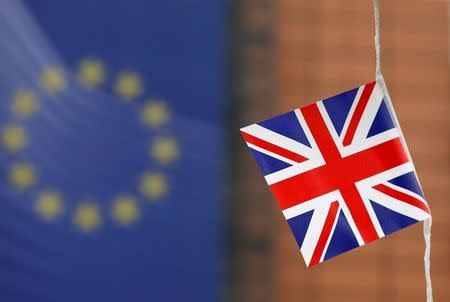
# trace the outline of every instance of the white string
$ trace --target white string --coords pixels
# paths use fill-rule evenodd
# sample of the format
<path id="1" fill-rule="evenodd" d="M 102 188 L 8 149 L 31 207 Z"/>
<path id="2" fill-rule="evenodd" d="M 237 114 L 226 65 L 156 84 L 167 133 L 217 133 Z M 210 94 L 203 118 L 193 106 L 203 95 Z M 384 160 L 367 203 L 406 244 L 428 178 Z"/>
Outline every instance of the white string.
<path id="1" fill-rule="evenodd" d="M 375 37 L 374 38 L 375 42 L 376 62 L 376 80 L 381 86 L 385 96 L 390 112 L 394 119 L 396 125 L 399 130 L 401 137 L 402 144 L 407 154 L 409 161 L 413 162 L 408 149 L 397 117 L 383 77 L 381 73 L 380 50 L 380 29 L 379 6 L 379 0 L 374 0 L 375 33 Z M 424 219 L 423 230 L 424 238 L 426 247 L 425 248 L 424 260 L 426 283 L 426 295 L 427 299 L 426 302 L 433 302 L 432 289 L 432 285 L 430 273 L 430 262 L 431 240 L 431 230 L 432 220 L 431 216 L 425 220 Z M 415 175 L 417 173 L 414 171 Z"/>
<path id="2" fill-rule="evenodd" d="M 375 36 L 374 38 L 375 42 L 376 62 L 376 78 L 377 80 L 381 78 L 382 78 L 381 72 L 380 51 L 380 30 L 379 9 L 379 5 L 378 0 L 374 0 L 374 5 L 375 25 Z"/>
<path id="3" fill-rule="evenodd" d="M 431 232 L 432 220 L 431 215 L 429 218 L 424 221 L 423 231 L 424 233 L 424 237 L 426 245 L 424 258 L 425 268 L 426 285 L 427 297 L 427 302 L 433 302 L 432 287 L 430 272 L 430 263 L 431 241 Z"/>

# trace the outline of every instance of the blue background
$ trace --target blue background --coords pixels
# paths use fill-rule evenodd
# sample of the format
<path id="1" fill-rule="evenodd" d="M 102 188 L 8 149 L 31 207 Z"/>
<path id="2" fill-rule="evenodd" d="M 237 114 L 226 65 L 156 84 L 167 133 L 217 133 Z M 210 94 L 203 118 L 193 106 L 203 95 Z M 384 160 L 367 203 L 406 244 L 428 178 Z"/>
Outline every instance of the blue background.
<path id="1" fill-rule="evenodd" d="M 64 1 L 24 1 L 34 21 L 58 56 L 44 55 L 37 64 L 16 41 L 14 25 L 1 22 L 0 26 L 9 28 L 0 47 L 0 51 L 11 50 L 21 59 L 2 61 L 0 94 L 6 101 L 18 88 L 28 85 L 34 88 L 39 64 L 64 64 L 67 70 L 75 70 L 81 58 L 100 58 L 105 64 L 108 76 L 124 70 L 134 70 L 142 76 L 145 88 L 142 98 L 126 108 L 112 96 L 113 77 L 108 77 L 102 91 L 93 93 L 83 90 L 69 80 L 68 91 L 60 96 L 65 105 L 48 102 L 42 93 L 41 114 L 29 121 L 24 122 L 32 139 L 26 152 L 18 155 L 0 154 L 0 301 L 218 301 L 222 267 L 222 216 L 221 199 L 223 175 L 223 123 L 225 79 L 225 2 L 189 0 L 179 1 Z M 87 235 L 79 233 L 67 217 L 54 224 L 43 223 L 31 209 L 32 192 L 24 194 L 13 193 L 6 184 L 6 169 L 12 160 L 28 158 L 41 165 L 40 180 L 57 185 L 67 197 L 66 211 L 71 212 L 83 197 L 82 188 L 101 202 L 111 199 L 120 184 L 127 190 L 133 190 L 137 175 L 145 169 L 161 169 L 170 176 L 170 195 L 161 203 L 142 205 L 140 222 L 128 228 L 122 228 L 106 218 L 100 231 Z M 146 148 L 148 139 L 160 133 L 148 131 L 134 118 L 146 97 L 165 99 L 172 113 L 171 125 L 161 131 L 177 138 L 183 153 L 175 165 L 162 168 L 147 160 Z M 24 7 L 4 0 L 1 9 L 20 23 L 25 16 L 16 12 Z M 0 126 L 13 121 L 4 102 L 0 107 Z M 106 211 L 108 204 L 100 204 L 102 211 Z M 95 106 L 84 106 L 95 99 Z M 37 42 L 30 37 L 30 44 Z"/>

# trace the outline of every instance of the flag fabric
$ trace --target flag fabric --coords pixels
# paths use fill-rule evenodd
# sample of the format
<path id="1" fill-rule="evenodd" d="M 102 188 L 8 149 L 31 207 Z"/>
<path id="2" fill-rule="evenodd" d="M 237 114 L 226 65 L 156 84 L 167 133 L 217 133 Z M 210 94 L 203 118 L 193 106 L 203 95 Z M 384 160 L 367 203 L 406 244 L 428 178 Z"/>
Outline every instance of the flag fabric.
<path id="1" fill-rule="evenodd" d="M 47 301 L 214 301 L 220 298 L 222 231 L 221 187 L 223 182 L 223 124 L 226 14 L 225 1 L 128 1 L 90 0 L 68 1 L 49 0 L 35 1 L 0 0 L 0 215 L 0 300 L 6 302 Z"/>
<path id="2" fill-rule="evenodd" d="M 242 128 L 241 133 L 261 170 L 288 223 L 308 267 L 378 239 L 429 217 L 430 211 L 425 200 L 405 143 L 382 88 L 378 82 L 372 82 L 329 98 L 258 123 Z"/>

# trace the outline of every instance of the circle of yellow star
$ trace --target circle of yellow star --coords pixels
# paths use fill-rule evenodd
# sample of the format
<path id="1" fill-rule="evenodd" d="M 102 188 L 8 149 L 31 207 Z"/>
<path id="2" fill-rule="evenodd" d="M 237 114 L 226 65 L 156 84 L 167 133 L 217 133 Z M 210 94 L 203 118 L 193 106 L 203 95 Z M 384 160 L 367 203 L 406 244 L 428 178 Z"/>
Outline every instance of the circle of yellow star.
<path id="1" fill-rule="evenodd" d="M 9 172 L 9 181 L 12 186 L 16 189 L 20 191 L 26 190 L 33 185 L 36 181 L 36 175 L 34 167 L 28 163 L 17 163 L 12 166 Z"/>
<path id="2" fill-rule="evenodd" d="M 40 77 L 40 83 L 41 85 L 47 92 L 52 93 L 56 93 L 61 91 L 65 88 L 66 84 L 66 81 L 64 72 L 61 68 L 55 67 L 48 67 L 43 70 L 43 71 Z"/>
<path id="3" fill-rule="evenodd" d="M 53 220 L 58 217 L 62 213 L 63 209 L 62 199 L 59 193 L 52 191 L 46 191 L 39 193 L 39 194 L 34 206 L 35 211 L 43 218 L 48 221 Z"/>
<path id="4" fill-rule="evenodd" d="M 147 172 L 142 176 L 140 183 L 140 190 L 142 194 L 150 200 L 155 200 L 162 197 L 167 193 L 168 189 L 168 184 L 166 178 L 163 174 L 159 173 L 151 172 Z"/>
<path id="5" fill-rule="evenodd" d="M 119 74 L 115 84 L 115 89 L 116 93 L 126 101 L 130 101 L 132 100 L 141 94 L 143 89 L 140 77 L 136 73 L 128 72 L 124 72 Z"/>
<path id="6" fill-rule="evenodd" d="M 150 148 L 150 153 L 153 158 L 162 164 L 168 164 L 172 162 L 178 158 L 179 154 L 179 149 L 176 140 L 170 137 L 157 137 L 153 142 Z"/>
<path id="7" fill-rule="evenodd" d="M 27 140 L 25 132 L 23 128 L 19 126 L 6 126 L 2 133 L 1 142 L 4 149 L 10 152 L 17 152 L 21 150 L 26 146 L 27 142 Z"/>
<path id="8" fill-rule="evenodd" d="M 165 103 L 160 101 L 149 101 L 144 107 L 142 111 L 142 119 L 148 126 L 152 128 L 156 128 L 164 125 L 168 123 L 170 116 L 169 111 Z"/>
<path id="9" fill-rule="evenodd" d="M 77 227 L 84 232 L 91 232 L 98 228 L 102 223 L 102 219 L 100 215 L 98 207 L 95 203 L 91 202 L 84 202 L 79 204 L 75 212 L 74 222 Z"/>
<path id="10" fill-rule="evenodd" d="M 89 87 L 94 87 L 99 85 L 104 82 L 105 76 L 104 66 L 102 62 L 98 60 L 83 60 L 80 64 L 78 72 L 78 79 L 85 85 Z"/>
<path id="11" fill-rule="evenodd" d="M 38 107 L 38 103 L 35 96 L 31 93 L 27 91 L 18 91 L 14 97 L 12 104 L 12 109 L 14 113 L 23 118 L 29 117 L 31 115 L 36 112 Z"/>
<path id="12" fill-rule="evenodd" d="M 130 224 L 138 219 L 140 215 L 139 209 L 137 205 L 136 199 L 131 196 L 123 195 L 125 196 L 119 196 L 114 200 L 113 205 L 112 214 L 114 219 L 117 220 L 120 224 L 125 226 Z"/>

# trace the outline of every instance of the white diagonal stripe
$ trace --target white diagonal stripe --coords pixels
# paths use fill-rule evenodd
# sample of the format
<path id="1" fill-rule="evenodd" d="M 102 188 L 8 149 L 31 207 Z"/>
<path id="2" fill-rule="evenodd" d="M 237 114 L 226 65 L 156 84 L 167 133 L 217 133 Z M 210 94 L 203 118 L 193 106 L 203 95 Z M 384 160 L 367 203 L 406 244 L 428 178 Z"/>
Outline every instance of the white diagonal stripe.
<path id="1" fill-rule="evenodd" d="M 283 169 L 267 175 L 264 177 L 269 185 L 279 182 L 292 177 L 313 169 L 325 164 L 324 160 L 320 158 L 315 158 L 300 163 L 296 163 L 290 167 Z"/>
<path id="2" fill-rule="evenodd" d="M 350 109 L 346 119 L 343 126 L 340 136 L 340 141 L 342 144 L 343 138 L 344 138 L 351 120 L 353 116 L 355 110 L 360 100 L 360 98 L 364 89 L 365 85 L 363 85 L 359 87 L 356 95 L 355 96 L 353 103 Z"/>
<path id="3" fill-rule="evenodd" d="M 292 139 L 277 133 L 261 126 L 257 124 L 253 124 L 243 128 L 240 130 L 265 141 L 295 153 L 307 158 L 311 158 L 312 154 L 312 149 L 307 146 L 300 143 Z"/>
<path id="4" fill-rule="evenodd" d="M 362 115 L 358 125 L 357 126 L 354 137 L 351 143 L 356 145 L 361 144 L 366 138 L 373 123 L 380 106 L 383 99 L 383 93 L 378 83 L 377 83 L 374 88 Z"/>
<path id="5" fill-rule="evenodd" d="M 324 205 L 330 205 L 333 201 L 342 200 L 342 197 L 337 189 L 334 191 L 330 192 L 301 203 L 286 209 L 282 211 L 284 215 L 287 220 L 292 218 L 303 214 L 315 209 L 317 206 Z"/>
<path id="6" fill-rule="evenodd" d="M 320 258 L 320 262 L 323 262 L 330 243 L 336 228 L 338 220 L 339 220 L 340 212 L 340 207 L 339 205 L 337 212 L 337 213 L 334 219 L 332 228 L 330 233 L 327 239 L 324 249 Z"/>
<path id="7" fill-rule="evenodd" d="M 300 249 L 305 261 L 308 266 L 311 261 L 311 259 L 324 226 L 330 206 L 330 204 L 318 204 L 315 208 L 308 228 L 302 245 Z"/>
<path id="8" fill-rule="evenodd" d="M 259 147 L 247 142 L 247 145 L 248 147 L 265 154 L 270 156 L 287 163 L 293 165 L 298 163 L 292 160 L 267 150 Z M 282 169 L 281 171 L 283 171 Z"/>
<path id="9" fill-rule="evenodd" d="M 382 184 L 384 185 L 402 193 L 409 195 L 420 201 L 426 205 L 427 205 L 427 203 L 425 199 L 423 197 L 416 193 L 412 191 L 399 186 L 393 184 L 389 182 L 386 182 Z"/>
<path id="10" fill-rule="evenodd" d="M 360 184 L 356 184 L 356 186 L 364 203 L 365 207 L 367 210 L 370 218 L 379 238 L 381 238 L 385 236 L 385 234 L 382 228 L 374 210 L 368 197 L 367 190 L 370 190 L 371 188 L 366 187 Z"/>
<path id="11" fill-rule="evenodd" d="M 313 151 L 311 156 L 310 158 L 316 157 L 317 159 L 318 157 L 322 158 L 322 154 L 321 154 L 312 134 L 300 110 L 301 109 L 295 109 L 294 112 L 299 122 L 302 129 L 310 144 Z"/>
<path id="12" fill-rule="evenodd" d="M 360 246 L 365 244 L 365 243 L 353 218 L 350 211 L 347 206 L 347 205 L 343 200 L 341 196 L 340 206 L 341 204 L 342 210 L 353 233 L 359 245 Z"/>
<path id="13" fill-rule="evenodd" d="M 391 210 L 396 212 L 410 217 L 416 220 L 421 221 L 430 216 L 430 214 L 419 208 L 397 199 L 383 193 L 373 188 L 371 188 L 368 192 L 369 199 Z"/>

